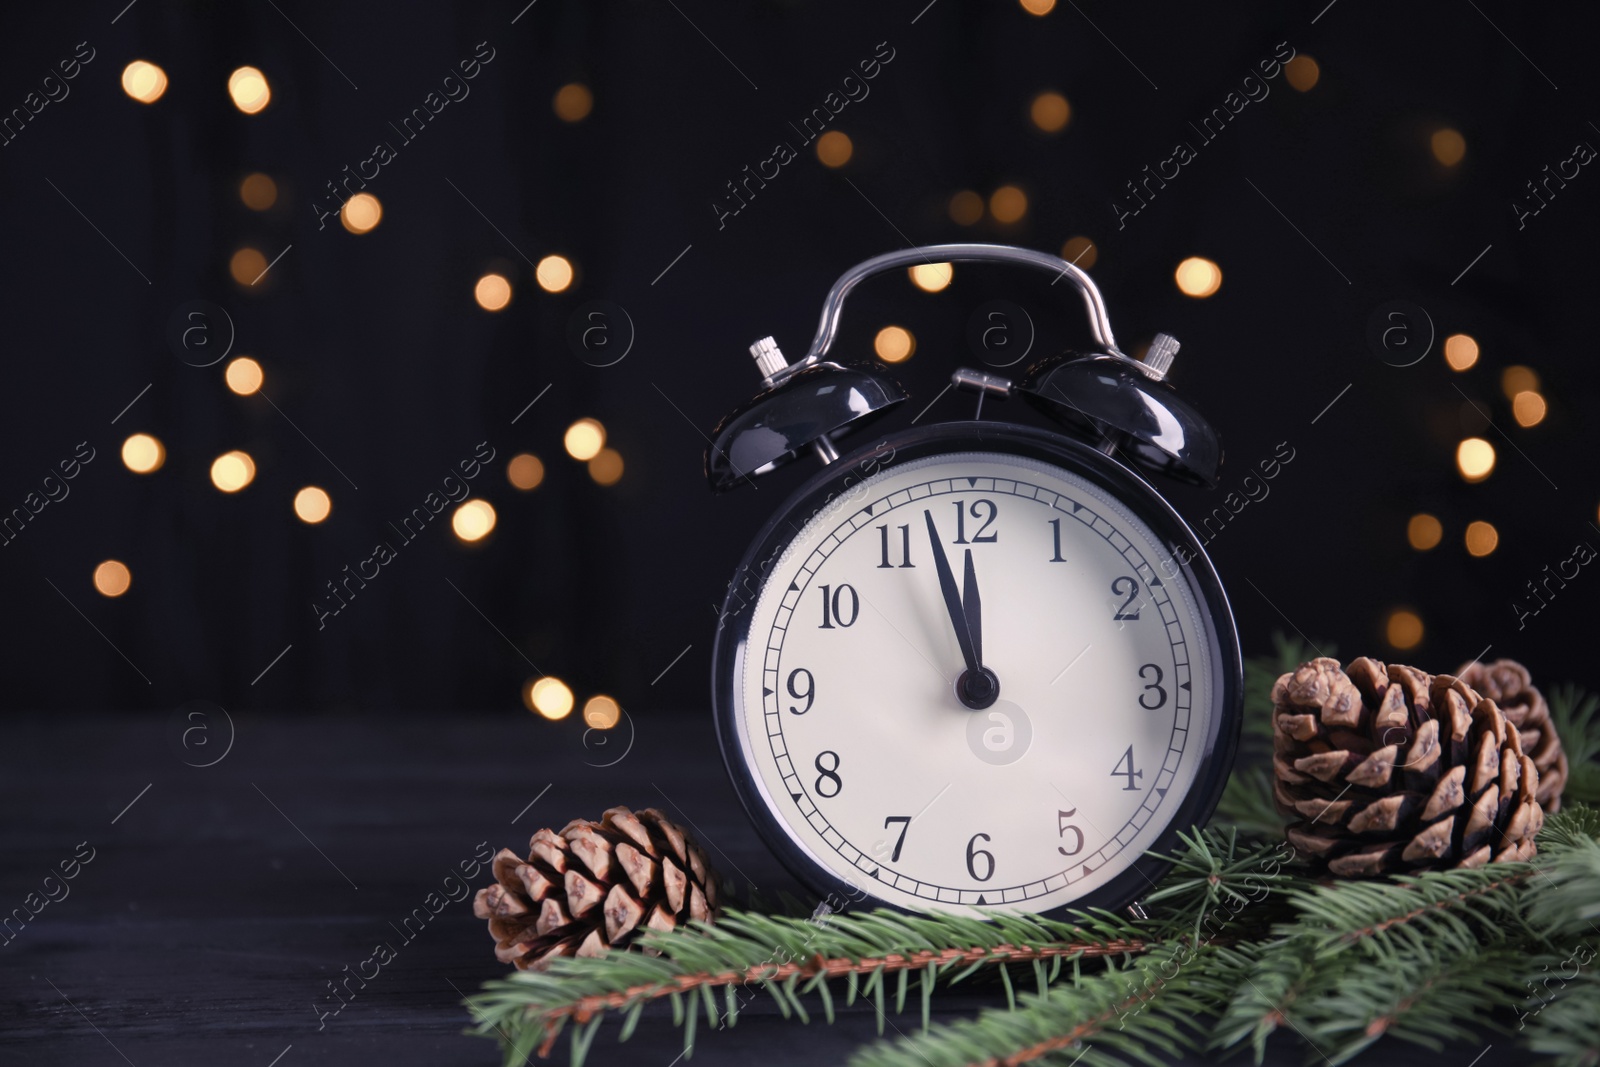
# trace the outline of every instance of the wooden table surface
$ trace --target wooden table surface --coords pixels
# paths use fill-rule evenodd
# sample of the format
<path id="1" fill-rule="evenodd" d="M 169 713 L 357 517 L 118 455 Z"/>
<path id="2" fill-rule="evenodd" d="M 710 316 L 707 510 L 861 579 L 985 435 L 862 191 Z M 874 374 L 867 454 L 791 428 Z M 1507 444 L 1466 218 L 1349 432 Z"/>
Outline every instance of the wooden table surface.
<path id="1" fill-rule="evenodd" d="M 92 854 L 73 879 L 0 949 L 0 1064 L 159 1065 L 224 1062 L 239 1067 L 361 1063 L 496 1066 L 494 1043 L 465 1035 L 461 996 L 503 970 L 468 901 L 451 904 L 406 941 L 396 927 L 483 844 L 523 849 L 532 831 L 619 804 L 658 807 L 691 827 L 729 877 L 771 893 L 798 889 L 754 833 L 726 780 L 707 714 L 637 715 L 630 749 L 625 724 L 600 747 L 579 723 L 548 724 L 523 714 L 442 713 L 429 718 L 231 715 L 216 710 L 202 718 L 63 713 L 15 716 L 0 745 L 0 913 L 21 906 L 61 861 Z M 691 1062 L 698 1065 L 839 1063 L 876 1032 L 872 1009 L 845 1010 L 836 1026 L 784 1022 L 764 996 L 728 1031 L 700 1035 Z M 619 1046 L 612 1028 L 597 1037 L 590 1063 L 670 1067 L 683 1049 L 669 1018 L 648 1014 L 632 1040 Z M 335 1016 L 327 984 L 368 958 L 379 941 L 394 945 L 398 955 Z M 1467 1064 L 1485 1043 L 1467 1042 L 1436 1056 L 1387 1041 L 1358 1062 Z M 940 992 L 941 1018 L 970 1014 L 988 1001 L 984 994 Z M 1486 1054 L 1477 1067 L 1521 1062 L 1509 1044 Z M 1274 1045 L 1272 1062 L 1302 1063 L 1302 1052 L 1287 1042 Z M 914 1009 L 890 1019 L 909 1034 L 919 1021 Z"/>

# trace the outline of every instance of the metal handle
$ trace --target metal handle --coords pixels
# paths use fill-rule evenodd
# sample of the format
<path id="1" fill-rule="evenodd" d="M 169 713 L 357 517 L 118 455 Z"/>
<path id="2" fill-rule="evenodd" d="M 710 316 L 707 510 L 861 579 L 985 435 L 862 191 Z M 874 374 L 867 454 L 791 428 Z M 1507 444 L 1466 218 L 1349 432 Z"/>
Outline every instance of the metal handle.
<path id="1" fill-rule="evenodd" d="M 1070 262 L 1050 254 L 1010 246 L 974 243 L 956 243 L 916 247 L 880 255 L 864 261 L 849 269 L 836 280 L 825 299 L 817 332 L 805 357 L 785 369 L 783 376 L 820 361 L 828 352 L 835 339 L 845 299 L 858 283 L 871 276 L 902 267 L 941 262 L 996 262 L 1030 267 L 1056 274 L 1058 281 L 1065 278 L 1074 285 L 1084 300 L 1094 339 L 1111 354 L 1122 355 L 1116 344 L 1102 296 L 1088 275 Z"/>

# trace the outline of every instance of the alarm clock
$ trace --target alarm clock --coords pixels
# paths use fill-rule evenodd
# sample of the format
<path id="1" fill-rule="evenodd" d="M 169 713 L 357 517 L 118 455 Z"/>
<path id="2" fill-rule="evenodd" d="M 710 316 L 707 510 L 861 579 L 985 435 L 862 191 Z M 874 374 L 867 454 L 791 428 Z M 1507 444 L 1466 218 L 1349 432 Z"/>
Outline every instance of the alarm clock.
<path id="1" fill-rule="evenodd" d="M 913 911 L 1054 913 L 1091 907 L 1139 909 L 1183 832 L 1209 819 L 1230 772 L 1241 723 L 1241 653 L 1226 594 L 1196 535 L 1145 475 L 1215 486 L 1222 453 L 1218 435 L 1167 381 L 1179 343 L 1161 333 L 1139 361 L 1118 350 L 1101 294 L 1086 273 L 1056 256 L 999 245 L 948 244 L 897 251 L 855 265 L 831 286 L 809 351 L 790 364 L 770 336 L 751 346 L 764 389 L 714 428 L 705 467 L 713 491 L 735 490 L 807 454 L 822 465 L 768 520 L 738 565 L 720 613 L 713 654 L 713 709 L 721 750 L 738 796 L 760 833 L 795 876 L 818 895 Z M 909 397 L 883 369 L 828 361 L 846 296 L 866 277 L 915 264 L 980 260 L 1047 270 L 1082 295 L 1097 350 L 1042 359 L 1014 381 L 970 368 L 954 371 L 952 386 L 976 394 L 976 417 L 864 435 Z M 999 402 L 1018 397 L 1050 427 L 993 418 Z"/>

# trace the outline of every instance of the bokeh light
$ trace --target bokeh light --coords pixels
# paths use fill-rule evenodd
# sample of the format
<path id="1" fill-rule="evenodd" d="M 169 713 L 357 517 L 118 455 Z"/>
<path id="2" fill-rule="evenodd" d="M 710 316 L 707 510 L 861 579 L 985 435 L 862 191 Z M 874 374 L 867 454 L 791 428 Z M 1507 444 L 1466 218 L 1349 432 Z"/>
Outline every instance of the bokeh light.
<path id="1" fill-rule="evenodd" d="M 569 455 L 574 459 L 585 462 L 595 457 L 605 445 L 605 431 L 603 425 L 597 420 L 590 418 L 583 418 L 573 423 L 566 431 L 564 437 L 564 446 Z"/>
<path id="2" fill-rule="evenodd" d="M 246 287 L 254 285 L 268 268 L 269 263 L 264 254 L 252 247 L 244 247 L 237 250 L 230 259 L 229 269 L 232 277 L 239 284 Z"/>
<path id="3" fill-rule="evenodd" d="M 1418 513 L 1409 520 L 1407 527 L 1407 538 L 1411 547 L 1419 551 L 1431 550 L 1439 544 L 1442 538 L 1442 524 L 1435 516 L 1425 513 Z"/>
<path id="4" fill-rule="evenodd" d="M 305 486 L 297 492 L 293 501 L 294 512 L 299 519 L 308 524 L 318 524 L 327 519 L 331 512 L 331 498 L 325 490 L 316 486 Z"/>
<path id="5" fill-rule="evenodd" d="M 1464 539 L 1467 550 L 1473 557 L 1484 557 L 1494 552 L 1498 545 L 1499 537 L 1497 529 L 1490 522 L 1479 520 L 1470 523 L 1466 528 Z"/>
<path id="6" fill-rule="evenodd" d="M 161 67 L 144 60 L 135 60 L 127 65 L 122 72 L 121 83 L 123 90 L 130 98 L 145 104 L 152 104 L 163 95 L 168 85 L 167 75 Z"/>
<path id="7" fill-rule="evenodd" d="M 573 709 L 574 697 L 571 689 L 559 679 L 552 676 L 530 680 L 523 688 L 523 698 L 525 705 L 531 710 L 550 720 L 558 720 L 566 717 Z"/>
<path id="8" fill-rule="evenodd" d="M 1222 272 L 1216 263 L 1203 257 L 1196 256 L 1184 259 L 1175 270 L 1174 277 L 1178 287 L 1185 295 L 1199 299 L 1210 297 L 1218 291 L 1222 283 Z"/>
<path id="9" fill-rule="evenodd" d="M 1055 8 L 1056 0 L 1019 0 L 1020 6 L 1029 13 L 1041 17 L 1050 13 Z"/>
<path id="10" fill-rule="evenodd" d="M 498 311 L 506 307 L 511 298 L 511 285 L 505 277 L 497 273 L 488 273 L 479 278 L 475 286 L 474 295 L 479 306 L 488 311 Z"/>
<path id="11" fill-rule="evenodd" d="M 235 493 L 249 485 L 255 477 L 256 469 L 253 459 L 245 451 L 235 450 L 223 454 L 214 460 L 210 470 L 210 477 L 215 487 L 226 493 Z"/>
<path id="12" fill-rule="evenodd" d="M 535 274 L 536 280 L 540 287 L 548 292 L 557 293 L 564 291 L 572 284 L 574 276 L 574 268 L 569 260 L 559 255 L 549 255 L 542 258 L 536 266 Z"/>
<path id="13" fill-rule="evenodd" d="M 874 350 L 878 357 L 887 363 L 900 363 L 910 358 L 914 353 L 916 345 L 914 336 L 908 329 L 895 325 L 889 325 L 879 330 L 874 339 Z"/>
<path id="14" fill-rule="evenodd" d="M 1463 479 L 1471 483 L 1479 482 L 1487 478 L 1493 470 L 1496 462 L 1496 453 L 1491 443 L 1481 437 L 1469 437 L 1460 442 L 1457 449 L 1456 460 L 1459 471 Z"/>
<path id="15" fill-rule="evenodd" d="M 534 489 L 541 484 L 545 472 L 544 465 L 538 457 L 530 453 L 522 453 L 512 457 L 508 463 L 506 472 L 508 481 L 517 489 L 526 491 Z"/>
<path id="16" fill-rule="evenodd" d="M 356 194 L 346 201 L 340 212 L 340 220 L 344 228 L 352 234 L 365 234 L 376 228 L 382 218 L 383 212 L 381 202 L 371 194 L 363 192 Z"/>
<path id="17" fill-rule="evenodd" d="M 612 728 L 620 721 L 621 711 L 620 705 L 614 698 L 604 695 L 597 695 L 590 698 L 585 702 L 582 713 L 585 723 L 591 728 L 603 730 Z"/>
<path id="18" fill-rule="evenodd" d="M 959 225 L 966 226 L 974 225 L 982 219 L 985 208 L 984 198 L 976 192 L 969 190 L 962 190 L 953 195 L 948 206 L 948 212 L 951 219 Z"/>
<path id="19" fill-rule="evenodd" d="M 1537 391 L 1540 387 L 1540 378 L 1536 372 L 1524 365 L 1514 365 L 1504 369 L 1501 374 L 1500 382 L 1503 393 L 1508 399 L 1512 399 L 1519 393 L 1527 391 Z"/>
<path id="20" fill-rule="evenodd" d="M 1423 621 L 1418 614 L 1411 610 L 1398 607 L 1390 612 L 1385 622 L 1385 634 L 1388 644 L 1395 649 L 1404 651 L 1414 648 L 1421 643 L 1424 635 Z"/>
<path id="21" fill-rule="evenodd" d="M 619 452 L 610 448 L 602 448 L 587 464 L 588 474 L 600 486 L 611 486 L 620 481 L 624 471 L 624 460 Z"/>
<path id="22" fill-rule="evenodd" d="M 141 433 L 130 435 L 123 443 L 120 455 L 124 464 L 131 472 L 143 474 L 151 473 L 161 468 L 165 459 L 165 450 L 161 441 L 152 435 Z"/>
<path id="23" fill-rule="evenodd" d="M 267 106 L 271 98 L 271 89 L 265 76 L 259 69 L 249 66 L 242 66 L 233 71 L 228 80 L 228 91 L 235 106 L 241 111 L 247 114 L 256 114 Z"/>
<path id="24" fill-rule="evenodd" d="M 824 133 L 816 142 L 815 150 L 819 160 L 828 168 L 838 168 L 844 166 L 850 159 L 853 154 L 853 144 L 849 136 L 840 131 L 835 130 Z"/>
<path id="25" fill-rule="evenodd" d="M 1034 98 L 1030 106 L 1030 117 L 1034 125 L 1042 131 L 1053 133 L 1061 130 L 1070 122 L 1071 110 L 1068 100 L 1059 92 L 1047 91 L 1039 94 Z"/>
<path id="26" fill-rule="evenodd" d="M 1002 224 L 1011 224 L 1020 221 L 1027 212 L 1028 202 L 1025 193 L 1018 187 L 1011 185 L 999 187 L 991 196 L 989 202 L 989 210 L 993 217 Z"/>
<path id="27" fill-rule="evenodd" d="M 1437 161 L 1448 168 L 1458 164 L 1464 156 L 1466 148 L 1464 137 L 1453 128 L 1440 128 L 1431 135 L 1430 142 L 1431 151 Z"/>
<path id="28" fill-rule="evenodd" d="M 276 183 L 269 175 L 259 172 L 248 174 L 241 182 L 239 192 L 240 198 L 244 205 L 254 211 L 267 211 L 277 202 L 278 191 Z"/>
<path id="29" fill-rule="evenodd" d="M 1466 371 L 1476 364 L 1480 355 L 1479 345 L 1473 337 L 1467 334 L 1453 334 L 1445 340 L 1443 349 L 1446 362 L 1451 369 L 1459 372 Z"/>
<path id="30" fill-rule="evenodd" d="M 453 512 L 451 522 L 453 531 L 460 540 L 470 543 L 481 540 L 493 531 L 497 518 L 495 510 L 488 502 L 481 499 L 470 499 L 461 503 Z"/>
<path id="31" fill-rule="evenodd" d="M 264 373 L 259 363 L 251 357 L 242 356 L 229 361 L 224 372 L 225 382 L 230 390 L 239 395 L 251 395 L 260 389 L 264 380 Z"/>
<path id="32" fill-rule="evenodd" d="M 1547 405 L 1543 396 L 1537 391 L 1528 390 L 1517 393 L 1512 399 L 1513 416 L 1521 427 L 1532 427 L 1542 422 L 1547 413 Z"/>
<path id="33" fill-rule="evenodd" d="M 561 86 L 553 97 L 552 106 L 555 113 L 561 120 L 570 123 L 580 122 L 591 113 L 593 106 L 593 94 L 587 86 L 581 83 L 575 82 Z"/>
<path id="34" fill-rule="evenodd" d="M 1087 270 L 1093 267 L 1097 261 L 1098 255 L 1098 249 L 1096 245 L 1090 238 L 1083 236 L 1074 236 L 1066 241 L 1062 248 L 1061 257 L 1082 269 Z"/>
<path id="35" fill-rule="evenodd" d="M 908 269 L 908 274 L 914 285 L 926 292 L 938 292 L 948 287 L 953 279 L 953 265 L 949 263 L 916 264 Z"/>
<path id="36" fill-rule="evenodd" d="M 125 564 L 115 559 L 109 559 L 100 563 L 93 572 L 93 583 L 97 591 L 108 598 L 121 597 L 131 586 L 131 572 Z"/>
<path id="37" fill-rule="evenodd" d="M 1317 83 L 1320 77 L 1320 67 L 1316 60 L 1308 55 L 1302 53 L 1297 55 L 1284 65 L 1284 75 L 1289 85 L 1298 92 L 1306 92 L 1312 89 Z"/>

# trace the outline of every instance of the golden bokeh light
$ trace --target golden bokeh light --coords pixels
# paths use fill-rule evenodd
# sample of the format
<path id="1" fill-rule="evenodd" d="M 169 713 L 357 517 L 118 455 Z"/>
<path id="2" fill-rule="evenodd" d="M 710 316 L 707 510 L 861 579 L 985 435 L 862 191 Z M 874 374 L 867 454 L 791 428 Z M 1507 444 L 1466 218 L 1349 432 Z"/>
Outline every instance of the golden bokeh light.
<path id="1" fill-rule="evenodd" d="M 255 172 L 248 175 L 241 181 L 239 192 L 242 203 L 252 210 L 260 212 L 270 209 L 277 201 L 278 192 L 276 182 L 266 173 Z"/>
<path id="2" fill-rule="evenodd" d="M 135 60 L 127 65 L 122 72 L 121 83 L 123 90 L 130 98 L 145 104 L 152 104 L 163 95 L 168 85 L 168 79 L 163 69 L 159 66 L 144 60 Z"/>
<path id="3" fill-rule="evenodd" d="M 512 457 L 507 466 L 507 480 L 517 489 L 527 491 L 537 488 L 543 481 L 545 471 L 543 462 L 536 456 L 530 453 L 522 453 Z"/>
<path id="4" fill-rule="evenodd" d="M 143 474 L 151 473 L 163 467 L 165 457 L 165 450 L 161 441 L 154 436 L 142 433 L 137 433 L 128 437 L 122 445 L 121 457 L 124 464 L 131 472 Z"/>
<path id="5" fill-rule="evenodd" d="M 1407 528 L 1407 538 L 1411 547 L 1419 551 L 1433 550 L 1442 540 L 1442 524 L 1435 516 L 1425 513 L 1418 513 L 1409 520 Z"/>
<path id="6" fill-rule="evenodd" d="M 229 266 L 230 274 L 237 283 L 246 287 L 254 285 L 268 268 L 269 262 L 263 253 L 253 247 L 243 247 L 236 251 L 231 258 Z"/>
<path id="7" fill-rule="evenodd" d="M 953 195 L 948 206 L 948 212 L 951 219 L 959 225 L 966 226 L 974 225 L 982 219 L 985 208 L 985 203 L 981 195 L 971 190 L 963 190 Z"/>
<path id="8" fill-rule="evenodd" d="M 1512 399 L 1513 416 L 1519 425 L 1526 428 L 1537 425 L 1544 420 L 1547 413 L 1547 405 L 1543 396 L 1537 391 L 1527 390 L 1517 393 Z"/>
<path id="9" fill-rule="evenodd" d="M 900 326 L 890 325 L 879 330 L 874 339 L 874 350 L 878 357 L 887 363 L 900 363 L 908 359 L 914 354 L 916 343 L 914 335 L 908 330 Z"/>
<path id="10" fill-rule="evenodd" d="M 1479 482 L 1487 478 L 1493 470 L 1496 462 L 1496 453 L 1491 443 L 1481 437 L 1469 437 L 1459 443 L 1456 455 L 1457 466 L 1462 478 L 1470 483 Z"/>
<path id="11" fill-rule="evenodd" d="M 1307 92 L 1316 85 L 1320 77 L 1320 67 L 1316 60 L 1310 56 L 1302 53 L 1298 54 L 1284 65 L 1284 74 L 1287 81 L 1292 88 L 1300 92 Z"/>
<path id="12" fill-rule="evenodd" d="M 535 274 L 536 280 L 540 287 L 548 292 L 557 293 L 564 291 L 570 287 L 574 278 L 574 268 L 569 260 L 559 255 L 549 255 L 542 258 L 536 266 Z"/>
<path id="13" fill-rule="evenodd" d="M 1494 552 L 1498 545 L 1499 537 L 1497 529 L 1490 522 L 1479 520 L 1470 523 L 1466 528 L 1464 539 L 1467 550 L 1473 557 L 1484 557 Z"/>
<path id="14" fill-rule="evenodd" d="M 249 485 L 255 477 L 256 469 L 253 459 L 245 451 L 235 450 L 223 454 L 214 460 L 210 470 L 210 477 L 215 487 L 226 493 L 236 493 Z"/>
<path id="15" fill-rule="evenodd" d="M 1098 249 L 1096 245 L 1091 239 L 1084 236 L 1074 236 L 1064 243 L 1061 253 L 1062 258 L 1085 270 L 1092 268 L 1098 260 Z"/>
<path id="16" fill-rule="evenodd" d="M 1178 287 L 1185 295 L 1199 299 L 1210 297 L 1218 291 L 1222 283 L 1222 272 L 1216 263 L 1203 257 L 1189 257 L 1182 261 L 1175 270 L 1174 277 Z"/>
<path id="17" fill-rule="evenodd" d="M 850 159 L 853 154 L 853 143 L 847 135 L 840 131 L 835 130 L 826 132 L 817 140 L 815 149 L 818 159 L 828 168 L 838 168 L 844 166 Z"/>
<path id="18" fill-rule="evenodd" d="M 991 196 L 989 202 L 990 213 L 999 223 L 1012 224 L 1023 218 L 1027 211 L 1028 203 L 1025 193 L 1017 186 L 1007 185 L 999 188 Z"/>
<path id="19" fill-rule="evenodd" d="M 1398 650 L 1409 650 L 1420 644 L 1424 635 L 1424 627 L 1420 616 L 1408 609 L 1398 608 L 1390 612 L 1385 622 L 1385 634 L 1388 644 Z"/>
<path id="20" fill-rule="evenodd" d="M 600 486 L 610 486 L 616 484 L 622 477 L 624 470 L 624 461 L 620 453 L 610 448 L 602 448 L 587 464 L 589 476 Z"/>
<path id="21" fill-rule="evenodd" d="M 592 418 L 583 418 L 573 423 L 566 431 L 564 437 L 564 446 L 568 454 L 574 459 L 585 462 L 597 456 L 605 444 L 605 429 L 599 421 Z"/>
<path id="22" fill-rule="evenodd" d="M 558 720 L 566 717 L 573 710 L 574 698 L 571 688 L 554 676 L 546 676 L 531 680 L 523 687 L 523 699 L 526 707 L 550 720 Z"/>
<path id="23" fill-rule="evenodd" d="M 498 311 L 506 307 L 510 300 L 512 291 L 510 283 L 504 276 L 497 273 L 488 273 L 479 278 L 475 286 L 474 295 L 479 306 L 488 311 Z"/>
<path id="24" fill-rule="evenodd" d="M 1449 336 L 1445 341 L 1443 349 L 1446 362 L 1451 369 L 1460 372 L 1470 369 L 1478 360 L 1480 352 L 1478 343 L 1472 336 L 1463 333 Z"/>
<path id="25" fill-rule="evenodd" d="M 585 722 L 590 728 L 604 730 L 612 728 L 620 721 L 621 713 L 620 704 L 613 698 L 603 695 L 597 695 L 590 698 L 585 702 L 582 713 Z"/>
<path id="26" fill-rule="evenodd" d="M 381 203 L 378 198 L 368 193 L 363 192 L 356 194 L 346 201 L 340 212 L 340 221 L 344 228 L 352 234 L 365 234 L 376 228 L 382 218 L 383 212 Z"/>
<path id="27" fill-rule="evenodd" d="M 308 524 L 319 524 L 328 518 L 331 512 L 331 498 L 325 490 L 316 486 L 305 486 L 297 492 L 293 501 L 294 512 L 299 519 Z"/>
<path id="28" fill-rule="evenodd" d="M 1020 6 L 1029 13 L 1041 17 L 1050 13 L 1055 8 L 1056 0 L 1019 0 Z"/>
<path id="29" fill-rule="evenodd" d="M 1538 391 L 1541 383 L 1538 374 L 1529 367 L 1522 365 L 1514 365 L 1503 369 L 1500 380 L 1502 390 L 1507 399 L 1512 399 L 1519 393 L 1527 391 Z"/>
<path id="30" fill-rule="evenodd" d="M 249 114 L 258 113 L 267 106 L 271 98 L 271 89 L 265 76 L 259 69 L 249 66 L 242 66 L 233 71 L 228 80 L 228 91 L 235 106 L 242 112 Z"/>
<path id="31" fill-rule="evenodd" d="M 580 122 L 591 113 L 593 106 L 593 94 L 587 86 L 578 82 L 564 84 L 553 97 L 552 106 L 555 113 L 561 120 L 570 123 Z"/>
<path id="32" fill-rule="evenodd" d="M 1060 131 L 1070 122 L 1071 110 L 1068 100 L 1058 92 L 1049 91 L 1038 94 L 1033 100 L 1030 107 L 1030 117 L 1034 125 L 1042 131 L 1052 133 Z"/>
<path id="33" fill-rule="evenodd" d="M 1431 151 L 1437 161 L 1448 168 L 1458 164 L 1464 156 L 1466 149 L 1464 137 L 1453 128 L 1441 128 L 1432 133 L 1430 140 Z"/>
<path id="34" fill-rule="evenodd" d="M 93 583 L 97 591 L 108 598 L 121 597 L 131 586 L 131 572 L 125 564 L 115 559 L 109 559 L 100 563 L 93 572 Z"/>
<path id="35" fill-rule="evenodd" d="M 251 357 L 241 356 L 230 361 L 224 370 L 225 381 L 229 389 L 239 395 L 251 395 L 260 389 L 264 381 L 264 373 L 259 363 Z"/>
<path id="36" fill-rule="evenodd" d="M 480 499 L 470 499 L 461 503 L 452 514 L 451 523 L 453 531 L 458 538 L 464 542 L 476 542 L 489 535 L 495 527 L 497 519 L 495 510 L 487 501 Z"/>
<path id="37" fill-rule="evenodd" d="M 950 262 L 912 265 L 908 270 L 908 274 L 914 285 L 926 292 L 938 292 L 948 287 L 953 279 L 953 266 Z"/>

